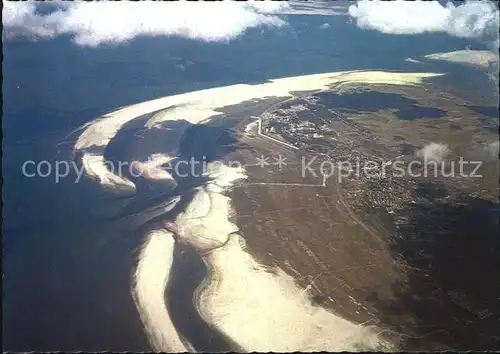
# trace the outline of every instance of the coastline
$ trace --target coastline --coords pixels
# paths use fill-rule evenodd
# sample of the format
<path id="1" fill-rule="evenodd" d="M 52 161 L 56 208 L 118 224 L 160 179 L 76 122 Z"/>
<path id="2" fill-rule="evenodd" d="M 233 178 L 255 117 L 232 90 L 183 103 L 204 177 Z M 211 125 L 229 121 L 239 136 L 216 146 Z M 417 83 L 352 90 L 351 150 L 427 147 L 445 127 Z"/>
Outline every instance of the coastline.
<path id="1" fill-rule="evenodd" d="M 284 352 L 330 350 L 340 351 L 349 350 L 374 350 L 380 348 L 390 348 L 390 344 L 379 338 L 371 328 L 349 322 L 319 306 L 313 305 L 306 289 L 302 289 L 295 283 L 294 279 L 279 268 L 269 269 L 261 265 L 245 250 L 244 241 L 235 231 L 228 232 L 234 227 L 228 219 L 230 213 L 229 200 L 222 195 L 234 186 L 234 182 L 245 177 L 243 170 L 225 166 L 219 170 L 210 169 L 208 175 L 214 178 L 210 194 L 211 198 L 206 199 L 205 214 L 188 207 L 185 213 L 179 215 L 173 223 L 169 223 L 166 227 L 176 234 L 180 242 L 190 244 L 201 253 L 208 272 L 196 289 L 193 298 L 197 311 L 205 322 L 242 347 L 243 352 L 260 351 L 280 351 Z M 199 224 L 207 225 L 211 230 L 210 235 L 204 232 L 200 235 Z M 213 213 L 217 213 L 217 223 L 211 222 L 214 218 Z M 219 247 L 214 247 L 211 241 L 217 240 Z M 222 235 L 226 235 L 228 242 L 222 242 Z M 212 194 L 219 194 L 221 198 L 214 198 Z M 232 181 L 226 177 L 233 174 Z"/>
<path id="2" fill-rule="evenodd" d="M 346 320 L 313 303 L 307 294 L 307 289 L 301 289 L 290 276 L 278 268 L 270 272 L 245 251 L 244 240 L 234 234 L 239 231 L 238 226 L 228 220 L 232 212 L 231 201 L 225 194 L 240 180 L 246 178 L 245 169 L 230 167 L 216 161 L 209 164 L 204 176 L 209 182 L 193 187 L 194 196 L 173 221 L 164 222 L 159 228 L 150 232 L 141 252 L 133 283 L 132 293 L 151 344 L 156 351 L 193 351 L 193 346 L 182 337 L 173 323 L 164 296 L 171 275 L 175 242 L 181 242 L 194 247 L 206 264 L 207 274 L 193 294 L 193 302 L 201 318 L 212 328 L 246 351 L 260 351 L 373 350 L 392 347 L 369 328 Z M 295 97 L 301 92 L 324 90 L 336 83 L 341 85 L 352 83 L 405 85 L 417 85 L 426 78 L 442 75 L 435 73 L 397 73 L 374 71 L 355 71 L 311 75 L 280 79 L 257 85 L 237 85 L 211 89 L 158 99 L 130 106 L 108 114 L 87 126 L 75 145 L 75 151 L 82 151 L 84 156 L 88 156 L 88 150 L 97 146 L 104 149 L 124 124 L 147 113 L 160 110 L 145 124 L 146 128 L 157 127 L 161 122 L 182 119 L 192 124 L 206 123 L 224 107 L 254 99 L 270 97 Z M 87 174 L 97 178 L 103 187 L 116 190 L 135 187 L 134 183 L 125 178 L 115 179 L 113 173 L 106 169 L 103 156 L 94 154 L 91 164 L 84 164 Z M 156 170 L 159 162 L 170 161 L 171 157 L 157 154 L 150 163 L 142 163 L 139 168 L 153 167 L 149 179 L 171 179 Z M 269 299 L 283 298 L 279 306 L 273 306 Z M 300 323 L 299 327 L 289 326 L 293 323 Z"/>
<path id="3" fill-rule="evenodd" d="M 207 123 L 213 117 L 221 113 L 223 107 L 242 103 L 246 101 L 271 97 L 279 97 L 288 98 L 296 96 L 295 92 L 321 90 L 325 89 L 333 84 L 340 83 L 390 84 L 395 85 L 417 85 L 427 78 L 443 75 L 439 73 L 399 73 L 379 71 L 343 71 L 275 79 L 265 83 L 256 85 L 240 84 L 197 91 L 170 96 L 131 105 L 109 113 L 91 122 L 87 123 L 81 128 L 82 132 L 75 143 L 74 152 L 80 151 L 84 153 L 96 148 L 105 148 L 124 125 L 137 118 L 153 112 L 158 112 L 146 122 L 144 127 L 150 129 L 165 121 L 184 120 L 191 124 Z M 100 183 L 112 190 L 127 192 L 133 183 L 127 179 L 110 177 L 111 172 L 107 170 L 102 154 L 94 154 L 93 159 L 97 161 L 91 165 L 84 165 L 86 175 L 100 178 Z"/>

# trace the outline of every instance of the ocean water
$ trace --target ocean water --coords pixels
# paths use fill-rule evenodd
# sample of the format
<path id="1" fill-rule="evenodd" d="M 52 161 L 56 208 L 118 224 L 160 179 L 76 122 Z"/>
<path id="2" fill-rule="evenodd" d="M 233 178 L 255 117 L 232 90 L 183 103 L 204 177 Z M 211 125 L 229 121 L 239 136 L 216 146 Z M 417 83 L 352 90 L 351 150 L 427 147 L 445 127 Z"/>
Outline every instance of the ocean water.
<path id="1" fill-rule="evenodd" d="M 31 42 L 22 40 L 3 41 L 3 157 L 2 161 L 3 187 L 3 332 L 4 349 L 12 351 L 28 351 L 75 350 L 146 351 L 150 350 L 130 294 L 130 277 L 141 240 L 140 225 L 122 222 L 114 216 L 129 200 L 110 197 L 85 178 L 74 184 L 74 173 L 57 183 L 51 178 L 28 178 L 22 175 L 21 166 L 26 161 L 71 160 L 75 135 L 72 131 L 99 116 L 118 107 L 177 93 L 239 83 L 255 83 L 274 78 L 341 70 L 364 69 L 402 70 L 407 71 L 460 70 L 459 85 L 471 85 L 474 70 L 441 63 L 422 65 L 405 62 L 404 58 L 465 48 L 467 41 L 438 34 L 415 36 L 393 36 L 357 29 L 343 17 L 290 16 L 288 27 L 276 31 L 253 29 L 231 43 L 206 43 L 178 38 L 140 38 L 124 45 L 87 48 L 75 46 L 68 37 Z M 113 146 L 112 156 L 148 156 L 157 147 L 154 143 L 128 146 L 124 139 Z M 183 150 L 192 153 L 200 148 L 196 137 L 186 140 Z M 319 29 L 326 21 L 332 26 L 327 29 Z"/>

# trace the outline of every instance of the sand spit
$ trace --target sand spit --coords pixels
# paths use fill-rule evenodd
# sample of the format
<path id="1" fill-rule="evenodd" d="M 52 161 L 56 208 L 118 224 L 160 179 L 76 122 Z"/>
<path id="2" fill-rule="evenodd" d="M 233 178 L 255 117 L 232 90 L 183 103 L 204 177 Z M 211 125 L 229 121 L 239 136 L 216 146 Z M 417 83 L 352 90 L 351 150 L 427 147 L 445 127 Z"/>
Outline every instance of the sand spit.
<path id="1" fill-rule="evenodd" d="M 395 73 L 379 71 L 346 71 L 300 76 L 271 80 L 270 82 L 257 85 L 240 84 L 191 92 L 157 99 L 132 105 L 107 114 L 87 126 L 79 137 L 75 145 L 75 150 L 83 150 L 93 146 L 100 147 L 106 146 L 124 124 L 140 116 L 157 111 L 165 110 L 156 114 L 146 123 L 146 127 L 151 127 L 160 122 L 170 120 L 185 120 L 194 124 L 199 123 L 213 116 L 222 113 L 216 110 L 229 105 L 238 104 L 248 100 L 270 97 L 292 97 L 294 91 L 320 90 L 325 89 L 330 85 L 342 82 L 351 82 L 373 84 L 415 85 L 421 83 L 425 78 L 442 75 L 435 73 Z"/>
<path id="2" fill-rule="evenodd" d="M 193 245 L 203 257 L 210 273 L 197 290 L 195 297 L 195 305 L 205 321 L 231 339 L 246 351 L 340 351 L 347 350 L 352 351 L 386 349 L 390 346 L 381 340 L 375 333 L 373 329 L 352 323 L 337 316 L 323 308 L 312 304 L 306 291 L 297 286 L 293 279 L 280 269 L 273 274 L 257 263 L 251 255 L 244 250 L 244 239 L 237 235 L 238 227 L 229 221 L 231 213 L 230 199 L 223 194 L 238 180 L 246 178 L 245 171 L 241 168 L 233 168 L 220 164 L 209 164 L 206 175 L 214 179 L 204 187 L 199 187 L 196 196 L 186 210 L 176 218 L 175 222 L 166 226 L 173 230 L 181 241 Z"/>
<path id="3" fill-rule="evenodd" d="M 419 64 L 422 64 L 422 62 L 416 59 L 410 57 L 406 57 L 408 58 L 405 58 L 406 63 L 407 62 Z"/>
<path id="4" fill-rule="evenodd" d="M 157 99 L 132 105 L 107 114 L 91 123 L 86 124 L 75 145 L 75 151 L 88 149 L 92 147 L 105 147 L 121 128 L 126 123 L 136 118 L 160 110 L 144 126 L 149 128 L 161 125 L 163 121 L 184 120 L 193 124 L 205 122 L 212 117 L 222 113 L 216 110 L 226 106 L 238 104 L 248 100 L 270 97 L 279 97 L 288 98 L 294 96 L 293 92 L 319 90 L 325 89 L 334 84 L 344 83 L 410 85 L 420 84 L 425 78 L 441 75 L 436 73 L 397 73 L 378 71 L 348 71 L 327 73 L 277 79 L 258 85 L 241 84 L 186 93 Z M 86 173 L 99 177 L 104 185 L 110 187 L 116 180 L 115 190 L 131 184 L 122 178 L 111 178 L 104 165 L 97 167 L 98 157 L 93 157 L 92 171 L 88 169 L 89 165 L 84 165 Z"/>
<path id="5" fill-rule="evenodd" d="M 279 269 L 275 276 L 265 271 L 244 249 L 242 238 L 236 236 L 237 226 L 229 221 L 232 212 L 229 198 L 224 194 L 238 180 L 246 178 L 245 170 L 214 163 L 209 165 L 206 174 L 213 180 L 196 189 L 194 199 L 169 227 L 176 233 L 180 241 L 191 244 L 203 255 L 211 272 L 197 293 L 197 305 L 200 313 L 206 320 L 248 351 L 259 350 L 288 351 L 305 350 L 350 350 L 377 349 L 382 343 L 369 329 L 346 321 L 323 309 L 312 305 L 305 291 L 296 286 L 292 279 Z M 135 186 L 132 182 L 108 169 L 103 154 L 88 150 L 97 147 L 103 151 L 122 126 L 133 119 L 158 111 L 144 126 L 151 128 L 172 120 L 184 120 L 193 124 L 207 122 L 211 117 L 221 114 L 217 109 L 250 100 L 271 97 L 291 98 L 296 92 L 323 90 L 335 85 L 352 83 L 365 84 L 417 85 L 427 78 L 440 75 L 435 73 L 396 73 L 377 71 L 353 71 L 319 74 L 279 79 L 258 85 L 236 85 L 193 92 L 161 98 L 121 108 L 85 125 L 75 145 L 75 151 L 83 152 L 82 163 L 87 174 L 97 179 L 105 189 L 135 193 Z M 181 351 L 192 350 L 191 346 L 180 337 L 170 318 L 164 298 L 164 294 L 173 260 L 174 241 L 171 233 L 165 230 L 157 230 L 149 233 L 139 258 L 132 292 L 142 320 L 153 347 L 156 351 Z M 170 179 L 160 168 L 161 162 L 168 162 L 169 156 L 157 155 L 148 162 L 139 164 L 139 171 L 146 171 L 146 179 Z"/>
<path id="6" fill-rule="evenodd" d="M 164 295 L 173 261 L 174 241 L 173 234 L 165 230 L 154 230 L 147 235 L 145 242 L 139 256 L 138 265 L 134 277 L 134 283 L 132 289 L 132 294 L 144 326 L 145 331 L 154 350 L 158 352 L 180 352 L 193 351 L 193 348 L 186 342 L 182 340 L 173 323 L 166 308 L 166 304 Z"/>
<path id="7" fill-rule="evenodd" d="M 199 123 L 221 113 L 217 109 L 227 106 L 241 103 L 248 100 L 261 99 L 268 97 L 278 97 L 289 98 L 294 96 L 293 92 L 319 90 L 326 89 L 333 84 L 345 82 L 373 84 L 414 85 L 422 83 L 424 78 L 440 75 L 436 73 L 394 73 L 379 71 L 352 71 L 350 72 L 337 72 L 276 79 L 266 83 L 255 85 L 242 84 L 205 90 L 159 99 L 172 108 L 164 110 L 161 114 L 157 114 L 145 125 L 151 127 L 163 121 L 183 119 L 192 123 Z"/>
<path id="8" fill-rule="evenodd" d="M 219 247 L 228 241 L 229 235 L 238 231 L 238 227 L 227 219 L 232 213 L 230 202 L 230 198 L 222 194 L 228 187 L 232 186 L 235 181 L 246 178 L 243 168 L 232 168 L 216 162 L 208 164 L 204 175 L 213 179 L 204 186 L 195 189 L 196 192 L 192 200 L 183 212 L 178 215 L 174 223 L 169 224 L 169 228 L 177 234 L 184 241 L 194 246 L 198 251 L 202 252 Z"/>
<path id="9" fill-rule="evenodd" d="M 133 279 L 132 293 L 147 335 L 154 350 L 166 352 L 181 352 L 194 350 L 188 342 L 182 340 L 171 320 L 164 297 L 173 261 L 174 242 L 173 233 L 166 230 L 154 230 L 148 234 L 140 254 L 137 268 Z M 234 180 L 245 177 L 241 169 L 229 169 L 222 164 L 216 162 L 208 165 L 206 174 L 214 179 L 205 186 L 197 188 L 195 196 L 183 213 L 178 216 L 176 225 L 171 225 L 176 232 L 183 235 L 185 229 L 189 234 L 189 242 L 194 245 L 201 251 L 219 247 L 226 242 L 230 233 L 237 230 L 236 226 L 230 223 L 227 219 L 229 212 L 229 198 L 220 194 L 224 187 L 231 185 Z M 165 213 L 172 209 L 181 197 L 177 197 L 164 208 Z M 209 228 L 212 224 L 218 225 L 211 234 Z M 161 158 L 157 155 L 157 161 Z"/>
<path id="10" fill-rule="evenodd" d="M 118 174 L 116 174 L 112 171 L 108 169 L 108 165 L 104 160 L 103 155 L 99 154 L 84 153 L 82 157 L 82 163 L 87 175 L 98 180 L 101 185 L 108 190 L 117 191 L 128 194 L 135 195 L 136 189 L 134 183 Z"/>
<path id="11" fill-rule="evenodd" d="M 499 62 L 499 57 L 498 53 L 494 53 L 490 51 L 478 50 L 462 50 L 458 51 L 444 53 L 440 53 L 432 54 L 424 56 L 424 58 L 434 60 L 439 60 L 473 65 L 486 68 L 490 65 Z"/>
<path id="12" fill-rule="evenodd" d="M 165 154 L 157 153 L 150 156 L 146 162 L 134 161 L 131 163 L 133 175 L 141 176 L 147 179 L 154 180 L 167 180 L 175 182 L 175 180 L 170 173 L 166 169 L 161 167 L 161 165 L 165 164 L 175 159 L 176 158 Z"/>
<path id="13" fill-rule="evenodd" d="M 240 345 L 245 351 L 274 352 L 311 351 L 342 351 L 389 350 L 391 346 L 377 336 L 375 328 L 362 326 L 345 320 L 323 308 L 312 304 L 306 290 L 299 288 L 293 278 L 280 269 L 276 269 L 276 274 L 267 271 L 246 252 L 238 234 L 233 234 L 225 245 L 208 254 L 204 259 L 210 270 L 210 275 L 199 290 L 197 297 L 198 310 L 203 318 Z"/>

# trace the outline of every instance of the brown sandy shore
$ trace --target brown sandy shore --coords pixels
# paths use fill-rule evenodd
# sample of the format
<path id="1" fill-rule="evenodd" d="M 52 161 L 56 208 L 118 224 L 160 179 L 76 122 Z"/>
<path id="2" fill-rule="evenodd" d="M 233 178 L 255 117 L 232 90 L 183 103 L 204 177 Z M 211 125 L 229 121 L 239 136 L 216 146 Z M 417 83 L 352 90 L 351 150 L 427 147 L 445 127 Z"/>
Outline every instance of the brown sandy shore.
<path id="1" fill-rule="evenodd" d="M 405 280 L 405 274 L 388 250 L 388 233 L 384 226 L 366 222 L 352 209 L 338 185 L 334 184 L 323 187 L 283 187 L 247 184 L 248 178 L 267 184 L 270 174 L 250 168 L 242 169 L 214 163 L 205 174 L 212 182 L 194 189 L 194 196 L 185 209 L 171 222 L 149 234 L 142 250 L 134 280 L 133 294 L 146 331 L 154 349 L 158 351 L 185 351 L 194 349 L 179 333 L 169 314 L 163 294 L 168 287 L 170 270 L 174 261 L 174 234 L 177 241 L 192 246 L 202 257 L 209 272 L 195 293 L 194 301 L 199 314 L 203 320 L 239 346 L 242 351 L 326 351 L 395 350 L 408 334 L 379 321 L 383 314 L 365 300 L 370 296 L 396 297 L 393 285 Z M 276 80 L 260 85 L 237 85 L 229 88 L 213 89 L 164 98 L 123 108 L 87 125 L 74 148 L 85 153 L 92 147 L 105 147 L 120 128 L 135 117 L 166 108 L 145 124 L 148 129 L 163 121 L 182 118 L 193 123 L 207 122 L 224 107 L 257 98 L 272 97 L 293 97 L 292 92 L 328 89 L 333 83 L 419 85 L 424 78 L 435 74 L 409 74 L 374 72 L 352 72 L 323 74 Z M 280 152 L 292 160 L 297 158 L 296 152 L 283 144 L 251 142 L 242 140 L 258 152 Z M 87 174 L 101 175 L 101 161 L 94 156 L 87 167 Z M 272 177 L 292 183 L 297 176 L 289 171 L 275 171 Z M 233 158 L 248 162 L 251 149 L 238 149 Z M 149 178 L 171 178 L 156 170 L 157 164 L 153 163 Z M 99 182 L 121 188 L 109 175 Z M 158 158 L 169 160 L 168 156 L 154 155 Z"/>
<path id="2" fill-rule="evenodd" d="M 309 176 L 305 180 L 300 173 L 301 157 L 311 158 L 316 154 L 290 149 L 284 144 L 257 138 L 256 127 L 251 127 L 240 137 L 245 148 L 235 152 L 230 160 L 255 161 L 255 156 L 284 156 L 287 162 L 286 167 L 247 167 L 248 179 L 257 182 L 233 189 L 231 196 L 236 213 L 233 220 L 240 228 L 250 252 L 260 263 L 269 267 L 278 266 L 293 277 L 302 288 L 307 288 L 316 303 L 354 322 L 376 324 L 381 328 L 379 334 L 402 350 L 461 350 L 482 349 L 497 350 L 499 341 L 500 290 L 497 283 L 486 284 L 480 280 L 485 273 L 492 274 L 492 279 L 499 276 L 499 241 L 494 242 L 499 223 L 493 224 L 495 209 L 498 221 L 498 205 L 487 200 L 468 202 L 466 207 L 434 201 L 434 205 L 405 207 L 410 224 L 403 229 L 403 236 L 408 238 L 407 242 L 396 240 L 394 226 L 373 209 L 368 216 L 357 205 L 363 204 L 365 196 L 359 193 L 353 201 L 351 182 L 339 183 L 333 175 L 323 187 L 320 179 Z M 494 139 L 466 109 L 427 91 L 423 100 L 433 101 L 451 113 L 432 125 L 445 126 L 451 123 L 465 126 L 454 135 L 446 130 L 429 130 L 430 124 L 410 121 L 393 123 L 394 129 L 386 135 L 401 134 L 406 142 L 419 140 L 414 135 L 425 134 L 426 138 L 443 139 L 463 152 L 462 142 Z M 367 147 L 370 151 L 374 137 L 386 130 L 382 124 L 377 128 L 378 115 L 370 114 L 369 121 L 350 119 L 340 129 L 348 137 L 365 124 L 370 126 Z M 487 182 L 498 180 L 498 165 L 485 165 L 485 179 L 476 183 L 495 195 L 496 184 Z M 389 160 L 399 154 L 398 150 L 390 151 L 391 144 L 388 139 L 384 146 Z M 472 149 L 469 143 L 465 149 L 477 152 L 487 146 L 478 144 Z M 287 106 L 304 104 L 304 99 L 291 99 Z M 418 88 L 404 88 L 406 94 L 419 95 Z M 237 129 L 242 131 L 252 121 L 247 121 Z M 418 235 L 427 235 L 428 240 L 417 241 Z M 277 111 L 285 105 L 278 105 L 267 112 Z M 384 112 L 380 119 L 385 122 L 389 113 Z M 477 192 L 477 184 L 466 187 Z M 340 145 L 346 142 L 339 138 L 334 143 Z M 371 198 L 367 203 L 377 202 Z"/>

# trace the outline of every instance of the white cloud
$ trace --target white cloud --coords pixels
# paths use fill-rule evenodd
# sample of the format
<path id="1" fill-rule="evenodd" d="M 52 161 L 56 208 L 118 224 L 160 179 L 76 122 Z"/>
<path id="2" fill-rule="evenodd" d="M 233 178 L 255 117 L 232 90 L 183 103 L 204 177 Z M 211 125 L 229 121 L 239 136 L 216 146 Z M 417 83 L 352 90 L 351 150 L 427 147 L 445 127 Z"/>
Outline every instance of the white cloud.
<path id="1" fill-rule="evenodd" d="M 485 149 L 490 156 L 496 159 L 498 159 L 500 152 L 500 143 L 497 139 L 496 141 L 489 143 L 485 146 Z"/>
<path id="2" fill-rule="evenodd" d="M 288 9 L 289 5 L 281 2 L 250 2 L 242 3 L 230 1 L 218 2 L 127 2 L 77 2 L 70 3 L 58 3 L 55 11 L 45 14 L 36 12 L 36 4 L 32 2 L 4 2 L 3 18 L 4 32 L 7 37 L 18 35 L 47 38 L 65 34 L 71 35 L 76 44 L 84 46 L 96 46 L 107 43 L 121 43 L 141 35 L 152 36 L 169 36 L 174 35 L 206 41 L 225 41 L 236 38 L 249 28 L 258 26 L 279 27 L 286 23 L 275 14 Z"/>
<path id="3" fill-rule="evenodd" d="M 431 143 L 416 151 L 416 156 L 420 158 L 426 162 L 432 162 L 430 161 L 439 162 L 443 161 L 449 155 L 450 151 L 446 144 L 435 143 Z"/>
<path id="4" fill-rule="evenodd" d="M 498 31 L 499 11 L 493 2 L 487 1 L 467 1 L 457 7 L 449 1 L 445 6 L 436 1 L 374 1 L 362 0 L 355 4 L 350 6 L 348 11 L 350 16 L 355 20 L 358 27 L 377 30 L 384 33 L 397 34 L 418 34 L 428 32 L 443 32 L 454 36 L 466 38 L 479 38 L 485 36 L 493 36 L 498 39 Z"/>

